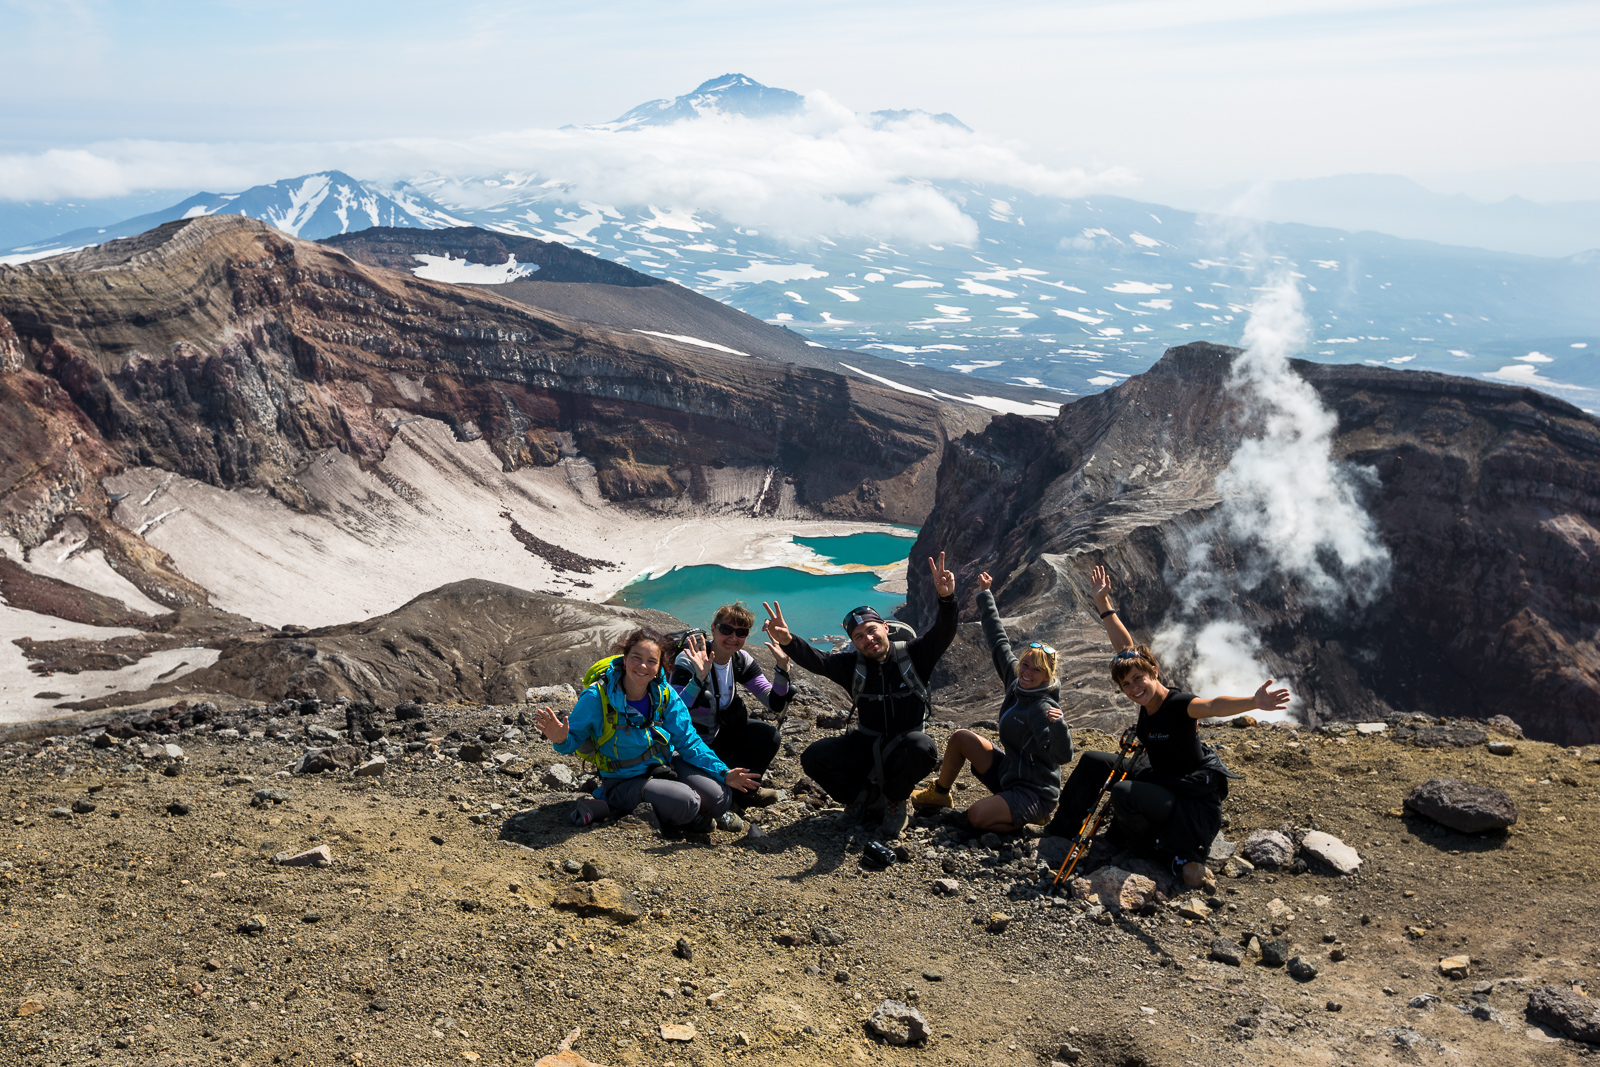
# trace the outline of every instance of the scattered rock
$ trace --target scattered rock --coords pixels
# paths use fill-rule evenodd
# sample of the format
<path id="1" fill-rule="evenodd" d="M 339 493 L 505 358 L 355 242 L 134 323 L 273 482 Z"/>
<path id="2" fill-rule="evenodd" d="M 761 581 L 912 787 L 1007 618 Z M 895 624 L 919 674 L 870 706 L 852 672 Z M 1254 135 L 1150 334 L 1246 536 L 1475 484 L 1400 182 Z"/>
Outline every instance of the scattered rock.
<path id="1" fill-rule="evenodd" d="M 693 951 L 692 947 L 686 938 L 679 937 L 673 950 L 673 955 L 678 958 L 685 961 L 692 961 L 693 957 Z"/>
<path id="2" fill-rule="evenodd" d="M 347 769 L 359 761 L 360 754 L 352 745 L 338 745 L 326 748 L 308 748 L 290 770 L 293 775 L 317 774 Z"/>
<path id="3" fill-rule="evenodd" d="M 173 802 L 166 805 L 166 810 L 170 816 L 184 816 L 190 814 L 190 806 L 182 802 Z"/>
<path id="4" fill-rule="evenodd" d="M 1240 945 L 1226 938 L 1219 937 L 1213 940 L 1210 949 L 1209 958 L 1233 967 L 1241 966 L 1243 957 Z"/>
<path id="5" fill-rule="evenodd" d="M 942 973 L 930 970 L 925 970 L 922 974 L 923 980 L 931 982 L 943 982 L 943 977 Z"/>
<path id="6" fill-rule="evenodd" d="M 609 878 L 591 882 L 581 882 L 568 886 L 557 893 L 551 905 L 555 908 L 574 911 L 581 915 L 600 915 L 621 923 L 631 923 L 642 917 L 643 912 L 630 892 Z"/>
<path id="7" fill-rule="evenodd" d="M 466 743 L 459 746 L 457 756 L 462 762 L 482 763 L 487 755 L 483 746 L 475 743 Z"/>
<path id="8" fill-rule="evenodd" d="M 1516 745 L 1510 742 L 1502 740 L 1489 741 L 1486 747 L 1490 754 L 1498 756 L 1511 756 L 1515 754 L 1516 750 Z"/>
<path id="9" fill-rule="evenodd" d="M 661 1023 L 660 1028 L 660 1035 L 663 1040 L 681 1042 L 692 1042 L 698 1034 L 696 1028 L 693 1024 Z"/>
<path id="10" fill-rule="evenodd" d="M 1462 833 L 1473 833 L 1506 828 L 1516 823 L 1517 815 L 1514 801 L 1505 791 L 1452 778 L 1432 779 L 1416 787 L 1403 801 L 1406 807 L 1427 818 Z"/>
<path id="11" fill-rule="evenodd" d="M 575 701 L 577 697 L 577 691 L 569 684 L 563 684 L 527 688 L 525 695 L 525 703 L 540 704 L 552 702 Z"/>
<path id="12" fill-rule="evenodd" d="M 1319 968 L 1312 960 L 1302 956 L 1296 956 L 1288 960 L 1287 969 L 1289 975 L 1297 981 L 1308 982 L 1318 976 Z"/>
<path id="13" fill-rule="evenodd" d="M 1235 855 L 1227 860 L 1223 867 L 1223 873 L 1230 878 L 1240 878 L 1246 876 L 1255 870 L 1254 865 L 1242 857 Z"/>
<path id="14" fill-rule="evenodd" d="M 389 766 L 386 758 L 382 756 L 377 756 L 357 766 L 353 771 L 355 777 L 374 777 L 383 775 Z"/>
<path id="15" fill-rule="evenodd" d="M 797 947 L 807 943 L 808 939 L 803 934 L 793 931 L 782 931 L 774 936 L 775 943 L 788 947 Z"/>
<path id="16" fill-rule="evenodd" d="M 1287 962 L 1289 949 L 1288 942 L 1284 939 L 1273 939 L 1262 943 L 1260 947 L 1260 961 L 1262 965 L 1271 967 L 1282 966 Z"/>
<path id="17" fill-rule="evenodd" d="M 1444 958 L 1439 961 L 1438 968 L 1440 974 L 1453 980 L 1461 980 L 1466 978 L 1470 972 L 1471 960 L 1469 955 L 1461 954 Z"/>
<path id="18" fill-rule="evenodd" d="M 274 862 L 280 866 L 295 867 L 304 867 L 308 866 L 321 867 L 331 866 L 332 862 L 330 847 L 325 844 L 302 852 L 293 854 L 286 852 L 278 853 L 274 858 Z"/>
<path id="19" fill-rule="evenodd" d="M 1134 911 L 1141 910 L 1157 890 L 1153 879 L 1113 866 L 1107 866 L 1093 872 L 1085 879 L 1074 879 L 1075 892 L 1081 886 L 1085 891 L 1082 895 L 1089 899 L 1096 899 L 1106 907 Z"/>
<path id="20" fill-rule="evenodd" d="M 587 860 L 581 866 L 579 872 L 581 880 L 585 882 L 598 882 L 606 876 L 603 870 L 592 860 Z"/>
<path id="21" fill-rule="evenodd" d="M 1341 875 L 1348 875 L 1358 871 L 1363 861 L 1357 851 L 1334 836 L 1322 831 L 1310 831 L 1301 841 L 1300 847 L 1302 852 L 1326 865 Z"/>
<path id="22" fill-rule="evenodd" d="M 549 788 L 560 791 L 573 791 L 577 784 L 577 779 L 570 767 L 561 763 L 555 763 L 542 774 L 540 779 L 543 784 Z"/>
<path id="23" fill-rule="evenodd" d="M 1282 867 L 1291 864 L 1295 852 L 1293 844 L 1286 835 L 1278 831 L 1262 829 L 1252 832 L 1241 845 L 1238 853 L 1256 867 Z"/>
<path id="24" fill-rule="evenodd" d="M 263 807 L 270 803 L 274 805 L 287 802 L 291 799 L 291 794 L 286 790 L 274 788 L 264 788 L 254 792 L 252 800 L 252 806 Z"/>
<path id="25" fill-rule="evenodd" d="M 94 803 L 83 799 L 73 800 L 71 807 L 72 814 L 88 814 L 96 811 L 98 806 Z"/>
<path id="26" fill-rule="evenodd" d="M 846 936 L 836 929 L 821 925 L 817 925 L 812 928 L 812 936 L 815 941 L 825 946 L 834 947 L 844 944 L 846 940 Z"/>
<path id="27" fill-rule="evenodd" d="M 1343 1008 L 1342 1002 L 1335 1000 L 1328 1000 L 1325 1005 L 1325 1010 L 1332 1012 L 1341 1012 Z"/>
<path id="28" fill-rule="evenodd" d="M 989 914 L 986 926 L 987 931 L 992 934 L 1003 934 L 1013 920 L 1012 916 L 999 912 Z"/>
<path id="29" fill-rule="evenodd" d="M 1437 995 L 1430 993 L 1425 993 L 1412 997 L 1408 1002 L 1408 1006 L 1414 1009 L 1423 1010 L 1427 1010 L 1440 1003 L 1441 999 Z"/>
<path id="30" fill-rule="evenodd" d="M 240 932 L 248 936 L 255 937 L 264 933 L 267 928 L 267 923 L 263 916 L 257 914 L 249 917 L 242 922 L 239 927 Z"/>
<path id="31" fill-rule="evenodd" d="M 15 1013 L 17 1017 L 27 1017 L 44 1010 L 44 1004 L 35 998 L 27 998 L 22 1001 L 18 1007 Z"/>
<path id="32" fill-rule="evenodd" d="M 1357 723 L 1355 729 L 1358 735 L 1367 736 L 1372 736 L 1385 732 L 1387 728 L 1387 724 L 1380 722 L 1368 722 L 1364 723 Z"/>
<path id="33" fill-rule="evenodd" d="M 1178 910 L 1180 917 L 1195 921 L 1203 921 L 1211 915 L 1211 908 L 1204 903 L 1198 898 L 1192 898 L 1183 903 Z"/>
<path id="34" fill-rule="evenodd" d="M 899 1001 L 886 998 L 874 1011 L 866 1022 L 866 1028 L 870 1034 L 891 1045 L 902 1046 L 917 1044 L 926 1040 L 931 1032 L 926 1020 L 918 1011 Z"/>
<path id="35" fill-rule="evenodd" d="M 932 882 L 932 888 L 936 894 L 945 895 L 957 895 L 960 891 L 960 883 L 954 879 L 948 878 L 937 879 Z"/>
<path id="36" fill-rule="evenodd" d="M 1489 732 L 1518 740 L 1526 739 L 1522 729 L 1513 719 L 1503 714 L 1498 714 L 1488 719 L 1485 725 Z"/>

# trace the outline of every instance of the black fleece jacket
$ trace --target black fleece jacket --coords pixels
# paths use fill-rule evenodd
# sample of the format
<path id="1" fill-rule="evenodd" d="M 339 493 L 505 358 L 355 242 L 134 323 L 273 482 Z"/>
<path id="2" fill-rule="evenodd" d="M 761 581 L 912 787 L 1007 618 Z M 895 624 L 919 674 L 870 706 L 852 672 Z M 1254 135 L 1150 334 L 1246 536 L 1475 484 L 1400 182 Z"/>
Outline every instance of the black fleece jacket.
<path id="1" fill-rule="evenodd" d="M 881 661 L 866 660 L 866 675 L 862 694 L 888 694 L 888 699 L 862 699 L 857 708 L 860 729 L 889 736 L 922 729 L 927 719 L 928 704 L 904 682 L 892 652 Z M 957 628 L 957 605 L 954 596 L 940 599 L 935 624 L 926 632 L 907 644 L 907 653 L 911 664 L 926 687 L 939 659 L 953 641 Z M 782 647 L 798 666 L 832 680 L 848 692 L 852 691 L 859 654 L 853 647 L 823 655 L 805 641 L 796 638 Z"/>
<path id="2" fill-rule="evenodd" d="M 1063 720 L 1050 720 L 1046 712 L 1059 706 L 1059 686 L 1054 683 L 1043 689 L 1021 689 L 1017 677 L 1018 658 L 1013 652 L 991 592 L 983 589 L 977 596 L 985 639 L 990 645 L 996 669 L 1005 687 L 999 726 L 1001 745 L 1008 759 L 1001 781 L 1002 791 L 1020 783 L 1034 788 L 1052 803 L 1060 796 L 1060 766 L 1072 760 L 1073 746 L 1070 730 Z"/>

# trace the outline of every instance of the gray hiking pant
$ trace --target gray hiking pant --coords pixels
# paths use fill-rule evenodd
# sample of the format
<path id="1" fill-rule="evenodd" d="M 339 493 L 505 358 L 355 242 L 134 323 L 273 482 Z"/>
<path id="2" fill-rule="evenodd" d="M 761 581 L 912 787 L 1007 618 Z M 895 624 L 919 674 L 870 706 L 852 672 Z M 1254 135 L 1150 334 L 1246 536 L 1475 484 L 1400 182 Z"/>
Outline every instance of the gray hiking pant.
<path id="1" fill-rule="evenodd" d="M 676 757 L 671 764 L 678 779 L 652 778 L 647 775 L 625 778 L 602 778 L 602 790 L 606 801 L 613 809 L 624 812 L 633 810 L 641 801 L 650 803 L 660 821 L 665 824 L 684 825 L 692 822 L 703 812 L 715 817 L 727 811 L 731 802 L 731 789 L 704 771 Z"/>

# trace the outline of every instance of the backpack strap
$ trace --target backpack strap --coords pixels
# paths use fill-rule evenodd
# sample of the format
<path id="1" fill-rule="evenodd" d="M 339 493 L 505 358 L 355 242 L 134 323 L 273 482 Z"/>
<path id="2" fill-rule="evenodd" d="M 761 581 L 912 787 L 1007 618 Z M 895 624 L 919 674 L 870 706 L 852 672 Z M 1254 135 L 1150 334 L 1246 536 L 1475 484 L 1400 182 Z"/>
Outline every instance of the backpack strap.
<path id="1" fill-rule="evenodd" d="M 913 694 L 920 699 L 926 713 L 929 697 L 927 686 L 918 674 L 911 662 L 908 650 L 908 642 L 891 642 L 891 655 L 904 681 Z M 863 699 L 888 700 L 891 694 L 865 694 L 867 657 L 858 650 L 856 654 L 856 664 L 852 682 L 852 702 L 847 724 L 857 713 L 859 700 Z"/>

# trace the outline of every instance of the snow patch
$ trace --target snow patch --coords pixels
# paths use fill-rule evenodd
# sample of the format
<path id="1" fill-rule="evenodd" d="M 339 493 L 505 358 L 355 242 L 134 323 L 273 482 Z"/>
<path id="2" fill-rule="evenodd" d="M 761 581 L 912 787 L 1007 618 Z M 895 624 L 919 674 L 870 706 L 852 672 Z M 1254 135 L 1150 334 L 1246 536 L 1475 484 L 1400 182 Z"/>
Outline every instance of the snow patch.
<path id="1" fill-rule="evenodd" d="M 411 268 L 415 276 L 429 280 L 457 284 L 504 284 L 530 275 L 540 268 L 535 264 L 519 264 L 512 254 L 504 263 L 495 265 L 470 262 L 464 258 L 456 259 L 447 253 L 442 256 L 418 253 L 412 257 L 421 262 L 421 266 Z"/>

